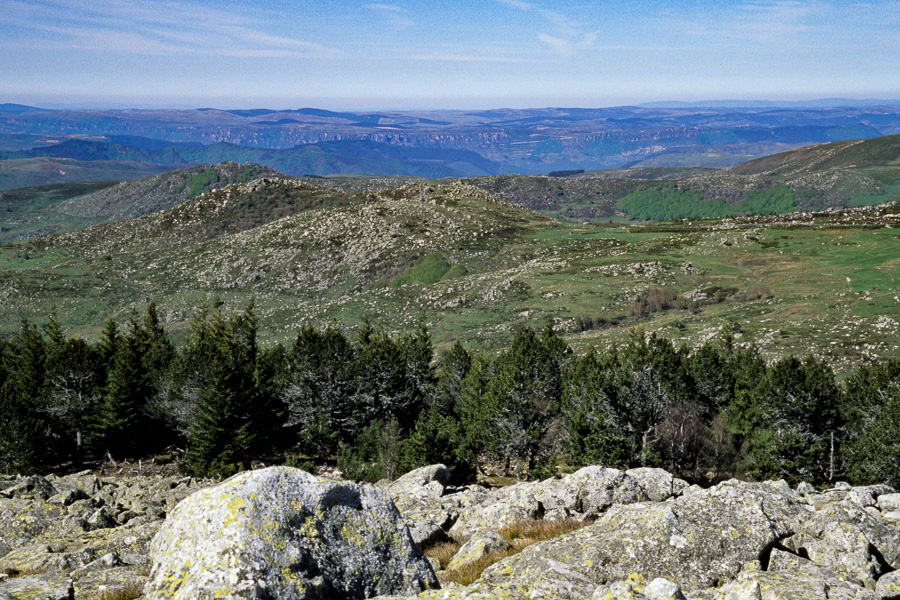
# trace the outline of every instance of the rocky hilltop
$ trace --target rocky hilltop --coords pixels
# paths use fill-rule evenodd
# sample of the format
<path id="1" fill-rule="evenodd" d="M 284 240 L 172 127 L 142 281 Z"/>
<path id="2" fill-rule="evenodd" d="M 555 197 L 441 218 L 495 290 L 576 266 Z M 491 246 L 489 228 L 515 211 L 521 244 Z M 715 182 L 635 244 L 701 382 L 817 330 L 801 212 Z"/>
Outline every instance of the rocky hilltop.
<path id="1" fill-rule="evenodd" d="M 782 481 L 753 483 L 731 480 L 707 489 L 692 486 L 660 469 L 617 470 L 593 466 L 564 477 L 497 488 L 449 486 L 447 469 L 437 465 L 424 467 L 378 487 L 323 479 L 296 469 L 276 467 L 243 473 L 222 483 L 171 476 L 105 478 L 85 472 L 64 477 L 4 477 L 0 483 L 0 595 L 1 599 L 164 598 L 380 598 L 649 599 L 769 600 L 806 598 L 900 599 L 900 494 L 888 486 L 853 487 L 844 483 L 823 491 L 803 483 L 793 489 Z M 576 521 L 583 526 L 557 537 L 514 549 L 498 532 L 513 523 Z M 500 550 L 507 556 L 487 568 L 467 587 L 453 582 L 451 574 Z M 448 564 L 424 557 L 420 551 L 452 538 L 464 542 Z"/>

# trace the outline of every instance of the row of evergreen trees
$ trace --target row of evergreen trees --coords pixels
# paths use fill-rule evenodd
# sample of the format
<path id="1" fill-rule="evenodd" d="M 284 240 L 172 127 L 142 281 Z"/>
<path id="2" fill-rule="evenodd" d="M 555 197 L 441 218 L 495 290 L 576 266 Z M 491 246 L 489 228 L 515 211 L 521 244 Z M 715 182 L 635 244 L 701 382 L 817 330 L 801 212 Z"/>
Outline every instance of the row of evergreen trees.
<path id="1" fill-rule="evenodd" d="M 888 482 L 900 487 L 900 360 L 860 368 L 839 385 L 829 365 L 817 359 L 789 357 L 768 365 L 755 349 L 738 347 L 730 335 L 691 350 L 638 330 L 619 346 L 577 357 L 551 327 L 517 330 L 508 349 L 496 355 L 467 351 L 459 342 L 436 361 L 426 326 L 396 338 L 367 324 L 351 337 L 337 327 L 300 329 L 294 344 L 259 348 L 253 303 L 245 311 L 231 315 L 205 308 L 193 319 L 190 339 L 176 349 L 160 325 L 154 305 L 122 326 L 110 320 L 98 342 L 66 337 L 54 315 L 42 329 L 24 320 L 18 334 L 0 342 L 0 471 L 28 471 L 86 458 L 150 456 L 174 445 L 184 449 L 184 469 L 199 474 L 227 474 L 256 457 L 299 455 L 319 463 L 334 459 L 349 478 L 379 479 L 425 464 L 444 462 L 459 481 L 471 480 L 486 460 L 508 473 L 545 477 L 555 472 L 556 465 L 661 466 L 692 480 L 709 480 L 733 475 L 825 483 L 844 478 L 860 483 Z"/>

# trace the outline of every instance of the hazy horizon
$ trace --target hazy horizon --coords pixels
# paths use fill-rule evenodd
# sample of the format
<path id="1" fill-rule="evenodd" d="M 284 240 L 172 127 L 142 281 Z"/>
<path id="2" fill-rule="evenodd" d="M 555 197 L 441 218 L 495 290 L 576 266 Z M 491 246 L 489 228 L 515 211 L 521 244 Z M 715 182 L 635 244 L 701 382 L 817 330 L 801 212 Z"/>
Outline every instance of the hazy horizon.
<path id="1" fill-rule="evenodd" d="M 825 98 L 899 98 L 900 89 L 900 0 L 876 0 L 848 3 L 835 0 L 692 0 L 649 0 L 638 7 L 623 3 L 480 0 L 434 4 L 408 1 L 357 3 L 341 0 L 327 3 L 249 0 L 245 2 L 130 0 L 85 0 L 76 6 L 65 0 L 0 0 L 0 94 L 4 102 L 51 107 L 318 107 L 335 110 L 411 110 L 509 108 L 548 106 L 610 107 L 665 101 L 715 101 L 731 99 L 791 101 Z"/>
<path id="2" fill-rule="evenodd" d="M 666 109 L 671 108 L 745 109 L 762 108 L 823 108 L 893 106 L 900 106 L 900 98 L 822 98 L 807 100 L 772 100 L 764 99 L 754 100 L 736 99 L 692 101 L 664 100 L 625 105 L 593 106 L 477 106 L 458 108 L 435 107 L 431 108 L 408 108 L 393 106 L 377 108 L 361 106 L 332 107 L 298 105 L 294 106 L 260 105 L 237 106 L 153 105 L 115 105 L 100 103 L 68 104 L 25 104 L 14 102 L 6 102 L 0 97 L 0 105 L 18 105 L 53 111 L 125 111 L 130 110 L 153 111 L 169 110 L 182 111 L 211 110 L 228 111 L 263 110 L 275 112 L 288 112 L 307 109 L 360 113 L 377 112 L 427 113 L 520 110 L 525 111 L 556 110 L 598 110 L 624 108 Z"/>

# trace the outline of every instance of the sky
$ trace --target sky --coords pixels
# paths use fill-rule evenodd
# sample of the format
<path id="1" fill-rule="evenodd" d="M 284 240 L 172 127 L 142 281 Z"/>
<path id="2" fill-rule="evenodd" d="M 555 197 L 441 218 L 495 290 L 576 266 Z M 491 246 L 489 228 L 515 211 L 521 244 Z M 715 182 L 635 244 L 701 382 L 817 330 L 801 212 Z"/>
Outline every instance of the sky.
<path id="1" fill-rule="evenodd" d="M 821 98 L 900 98 L 900 0 L 740 0 L 548 1 L 536 0 L 387 0 L 376 2 L 336 0 L 179 0 L 0 0 L 0 101 L 48 107 L 133 108 L 169 107 L 276 108 L 317 107 L 338 110 L 529 108 L 552 106 L 606 107 L 657 101 L 744 100 L 807 100 Z"/>

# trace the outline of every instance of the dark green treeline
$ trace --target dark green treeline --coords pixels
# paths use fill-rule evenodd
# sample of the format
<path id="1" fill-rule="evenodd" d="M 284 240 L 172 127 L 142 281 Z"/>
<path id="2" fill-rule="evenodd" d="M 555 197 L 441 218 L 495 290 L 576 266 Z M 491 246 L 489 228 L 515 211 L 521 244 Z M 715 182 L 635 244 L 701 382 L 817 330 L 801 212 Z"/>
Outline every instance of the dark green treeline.
<path id="1" fill-rule="evenodd" d="M 65 337 L 54 314 L 42 328 L 24 320 L 17 335 L 0 342 L 0 471 L 25 472 L 105 457 L 148 457 L 174 447 L 184 449 L 183 469 L 196 474 L 229 474 L 257 458 L 281 457 L 300 465 L 336 459 L 346 477 L 374 480 L 438 461 L 448 465 L 457 481 L 474 480 L 478 466 L 488 461 L 503 471 L 540 478 L 555 474 L 557 465 L 660 466 L 688 479 L 703 482 L 733 476 L 826 484 L 834 480 L 900 485 L 900 360 L 861 367 L 839 385 L 830 366 L 818 359 L 789 357 L 768 365 L 755 349 L 737 346 L 730 334 L 694 349 L 676 347 L 670 340 L 636 330 L 623 345 L 577 357 L 549 325 L 540 331 L 518 328 L 507 350 L 491 356 L 455 345 L 437 360 L 425 325 L 396 338 L 368 324 L 351 336 L 336 326 L 300 329 L 292 346 L 258 347 L 254 304 L 243 311 L 227 315 L 219 309 L 202 309 L 193 320 L 191 337 L 176 349 L 161 327 L 154 304 L 122 325 L 110 321 L 98 342 Z"/>

